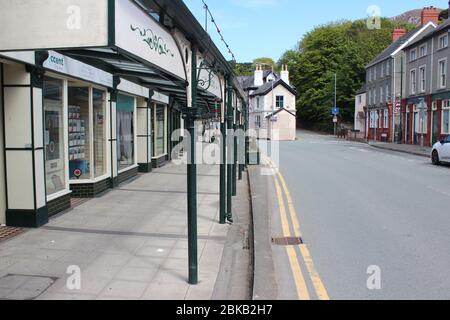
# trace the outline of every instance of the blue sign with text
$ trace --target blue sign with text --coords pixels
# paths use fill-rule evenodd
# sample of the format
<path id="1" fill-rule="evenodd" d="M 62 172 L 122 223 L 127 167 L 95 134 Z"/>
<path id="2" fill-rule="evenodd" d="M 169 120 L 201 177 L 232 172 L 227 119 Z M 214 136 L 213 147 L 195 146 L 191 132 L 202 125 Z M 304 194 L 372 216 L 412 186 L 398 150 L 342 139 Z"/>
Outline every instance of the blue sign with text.
<path id="1" fill-rule="evenodd" d="M 339 115 L 340 111 L 340 108 L 336 107 L 335 107 L 333 108 L 332 109 L 332 115 Z"/>

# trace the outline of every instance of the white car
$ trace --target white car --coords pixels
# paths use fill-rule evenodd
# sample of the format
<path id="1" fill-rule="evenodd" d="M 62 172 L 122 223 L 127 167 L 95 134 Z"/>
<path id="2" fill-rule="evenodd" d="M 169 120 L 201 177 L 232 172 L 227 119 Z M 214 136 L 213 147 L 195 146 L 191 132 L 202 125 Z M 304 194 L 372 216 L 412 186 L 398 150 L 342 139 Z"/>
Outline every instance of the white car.
<path id="1" fill-rule="evenodd" d="M 438 165 L 442 163 L 443 162 L 450 163 L 450 136 L 447 136 L 445 139 L 437 143 L 433 146 L 432 155 L 432 161 L 434 165 Z"/>

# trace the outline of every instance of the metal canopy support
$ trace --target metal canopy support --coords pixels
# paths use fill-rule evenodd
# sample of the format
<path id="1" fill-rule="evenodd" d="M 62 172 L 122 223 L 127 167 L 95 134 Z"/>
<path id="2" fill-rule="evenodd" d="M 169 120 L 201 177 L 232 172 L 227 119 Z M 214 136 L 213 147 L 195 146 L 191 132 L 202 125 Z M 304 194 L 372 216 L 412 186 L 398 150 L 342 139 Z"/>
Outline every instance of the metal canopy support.
<path id="1" fill-rule="evenodd" d="M 226 161 L 227 161 L 227 219 L 229 222 L 233 222 L 232 207 L 233 180 L 233 161 L 234 157 L 233 152 L 233 136 L 232 132 L 233 126 L 233 97 L 232 76 L 228 74 L 227 79 L 227 127 L 228 130 L 226 144 L 228 149 Z"/>
<path id="2" fill-rule="evenodd" d="M 226 128 L 227 120 L 227 96 L 225 93 L 225 99 L 222 105 L 221 124 L 220 123 L 221 137 L 221 152 L 220 175 L 220 224 L 225 224 L 227 217 L 227 208 L 226 210 L 227 204 L 226 197 L 227 193 L 226 176 L 227 151 L 227 132 Z M 228 78 L 225 81 L 225 89 L 228 85 Z"/>
<path id="3" fill-rule="evenodd" d="M 233 124 L 234 137 L 233 142 L 233 170 L 232 177 L 233 181 L 232 186 L 233 184 L 232 191 L 232 196 L 236 196 L 237 194 L 237 154 L 238 142 L 238 138 L 236 133 L 238 128 L 237 123 L 238 113 L 237 94 L 236 96 L 233 102 L 234 102 Z"/>
<path id="4" fill-rule="evenodd" d="M 193 46 L 191 59 L 192 61 L 192 75 L 191 84 L 192 104 L 191 108 L 186 109 L 187 128 L 190 136 L 190 141 L 188 149 L 187 181 L 187 188 L 188 192 L 187 196 L 188 208 L 188 233 L 189 277 L 189 284 L 194 285 L 198 285 L 198 248 L 197 243 L 198 239 L 197 230 L 197 176 L 196 155 L 195 151 L 196 147 L 196 137 L 195 122 L 198 116 L 197 103 L 197 49 Z"/>

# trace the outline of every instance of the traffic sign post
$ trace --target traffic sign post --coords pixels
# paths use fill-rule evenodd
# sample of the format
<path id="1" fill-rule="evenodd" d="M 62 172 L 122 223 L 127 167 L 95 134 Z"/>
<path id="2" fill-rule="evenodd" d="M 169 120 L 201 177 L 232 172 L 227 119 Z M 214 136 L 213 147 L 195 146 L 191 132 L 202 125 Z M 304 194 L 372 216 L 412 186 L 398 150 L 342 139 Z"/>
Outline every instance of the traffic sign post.
<path id="1" fill-rule="evenodd" d="M 338 119 L 337 115 L 338 116 L 340 112 L 340 108 L 336 107 L 333 107 L 331 111 L 332 111 L 334 127 L 334 134 L 336 137 L 337 133 L 337 127 Z"/>

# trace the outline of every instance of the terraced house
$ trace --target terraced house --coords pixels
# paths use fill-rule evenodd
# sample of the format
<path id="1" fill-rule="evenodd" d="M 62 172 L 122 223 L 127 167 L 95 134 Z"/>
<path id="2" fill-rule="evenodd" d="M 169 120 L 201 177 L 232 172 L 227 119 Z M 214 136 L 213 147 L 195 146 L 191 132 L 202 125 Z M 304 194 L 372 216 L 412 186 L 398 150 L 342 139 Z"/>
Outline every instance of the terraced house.
<path id="1" fill-rule="evenodd" d="M 406 93 L 405 78 L 407 62 L 404 49 L 410 44 L 420 37 L 429 33 L 434 30 L 437 26 L 440 11 L 432 7 L 422 9 L 422 17 L 420 26 L 409 32 L 404 29 L 394 29 L 392 36 L 392 44 L 381 53 L 366 66 L 366 93 L 367 105 L 365 109 L 366 119 L 366 132 L 368 140 L 399 142 L 402 138 L 403 126 L 401 114 L 401 102 Z"/>
<path id="2" fill-rule="evenodd" d="M 450 57 L 449 40 L 450 20 L 446 20 L 441 25 L 431 32 L 424 34 L 411 44 L 405 48 L 407 60 L 406 85 L 407 96 L 403 103 L 403 120 L 405 124 L 405 132 L 403 138 L 404 142 L 408 144 L 423 144 L 426 146 L 430 146 L 444 137 L 450 134 L 450 84 L 448 79 L 449 71 L 449 61 Z"/>

